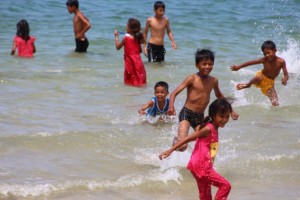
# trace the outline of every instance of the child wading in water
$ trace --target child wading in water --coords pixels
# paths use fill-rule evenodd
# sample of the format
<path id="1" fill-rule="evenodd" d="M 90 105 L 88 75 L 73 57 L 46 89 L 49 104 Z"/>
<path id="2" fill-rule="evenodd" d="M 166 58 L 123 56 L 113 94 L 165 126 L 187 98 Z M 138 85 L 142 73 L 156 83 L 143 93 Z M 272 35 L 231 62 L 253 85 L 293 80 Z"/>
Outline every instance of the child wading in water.
<path id="1" fill-rule="evenodd" d="M 274 86 L 275 80 L 279 74 L 282 69 L 284 76 L 282 79 L 282 85 L 286 85 L 289 78 L 286 66 L 285 60 L 275 55 L 277 50 L 275 43 L 269 40 L 263 43 L 261 47 L 264 57 L 256 60 L 249 61 L 240 65 L 236 66 L 236 65 L 231 66 L 231 71 L 237 71 L 242 68 L 252 65 L 263 64 L 263 69 L 256 73 L 255 77 L 254 77 L 247 83 L 241 83 L 236 86 L 237 90 L 241 90 L 242 89 L 251 87 L 252 84 L 261 89 L 262 93 L 267 96 L 270 100 L 273 106 L 279 106 L 277 93 Z"/>
<path id="2" fill-rule="evenodd" d="M 137 19 L 131 18 L 128 21 L 126 28 L 127 34 L 126 32 L 125 36 L 120 43 L 119 40 L 119 33 L 116 31 L 114 32 L 115 36 L 115 45 L 117 50 L 121 49 L 124 45 L 124 62 L 125 66 L 124 73 L 124 83 L 128 85 L 137 86 L 141 86 L 145 84 L 146 84 L 146 71 L 142 60 L 140 55 L 141 51 L 142 53 L 141 44 L 144 43 L 144 39 L 143 35 L 141 31 L 141 27 L 140 23 Z"/>
<path id="3" fill-rule="evenodd" d="M 70 14 L 74 13 L 73 23 L 73 27 L 75 36 L 76 47 L 75 52 L 86 52 L 89 45 L 89 42 L 85 34 L 91 27 L 91 25 L 88 19 L 79 9 L 79 4 L 78 0 L 67 0 L 66 4 L 67 6 L 67 8 Z"/>
<path id="4" fill-rule="evenodd" d="M 198 70 L 198 72 L 190 75 L 186 77 L 184 81 L 171 93 L 170 98 L 170 103 L 168 111 L 169 115 L 176 115 L 174 104 L 176 96 L 186 88 L 187 90 L 187 94 L 185 103 L 179 114 L 179 118 L 178 133 L 174 140 L 174 144 L 178 142 L 178 140 L 184 139 L 188 134 L 190 127 L 194 128 L 194 131 L 198 130 L 201 124 L 204 117 L 204 112 L 209 103 L 210 99 L 210 95 L 213 90 L 216 97 L 221 99 L 225 97 L 220 90 L 218 80 L 217 78 L 210 75 L 211 71 L 213 70 L 215 57 L 214 52 L 209 49 L 197 49 L 195 56 L 195 65 Z M 238 119 L 238 114 L 234 111 L 231 113 L 234 120 Z M 187 148 L 187 144 L 178 148 L 179 151 L 183 151 Z"/>
<path id="5" fill-rule="evenodd" d="M 149 28 L 151 33 L 148 45 L 146 45 L 146 41 L 145 41 L 144 46 L 144 54 L 148 57 L 148 61 L 151 62 L 159 62 L 164 61 L 164 56 L 166 52 L 164 46 L 164 39 L 165 33 L 167 30 L 167 34 L 172 44 L 172 48 L 176 50 L 176 44 L 170 27 L 170 23 L 169 18 L 168 18 L 164 16 L 165 12 L 165 4 L 161 1 L 156 1 L 154 4 L 154 10 L 155 16 L 147 18 L 146 25 L 144 30 L 144 34 L 145 40 L 147 40 L 147 36 Z"/>
<path id="6" fill-rule="evenodd" d="M 229 120 L 232 109 L 231 104 L 225 99 L 216 99 L 209 107 L 209 115 L 204 119 L 200 129 L 181 140 L 173 146 L 168 150 L 160 154 L 159 157 L 161 160 L 171 155 L 171 153 L 179 147 L 192 141 L 196 140 L 194 149 L 187 167 L 189 169 L 196 180 L 198 186 L 199 192 L 199 196 L 200 200 L 212 200 L 211 189 L 212 185 L 216 186 L 218 190 L 215 197 L 215 200 L 226 200 L 231 190 L 231 186 L 229 182 L 214 170 L 213 165 L 214 160 L 218 149 L 218 129 L 219 127 L 223 128 Z"/>
<path id="7" fill-rule="evenodd" d="M 27 21 L 23 19 L 24 20 L 20 20 L 17 24 L 17 30 L 16 35 L 14 38 L 11 53 L 11 55 L 15 55 L 15 52 L 17 48 L 18 50 L 18 56 L 23 57 L 33 57 L 33 55 L 36 51 L 35 44 L 34 45 L 35 39 L 35 37 L 30 36 L 30 30 L 29 25 Z"/>
<path id="8" fill-rule="evenodd" d="M 147 116 L 147 118 L 154 118 L 158 116 L 163 118 L 164 117 L 166 116 L 169 105 L 169 100 L 167 97 L 169 93 L 168 88 L 169 88 L 167 83 L 163 81 L 160 81 L 156 83 L 154 87 L 154 93 L 155 97 L 154 97 L 146 103 L 143 107 L 138 110 L 139 114 L 146 114 Z M 147 109 L 147 112 L 144 111 Z"/>

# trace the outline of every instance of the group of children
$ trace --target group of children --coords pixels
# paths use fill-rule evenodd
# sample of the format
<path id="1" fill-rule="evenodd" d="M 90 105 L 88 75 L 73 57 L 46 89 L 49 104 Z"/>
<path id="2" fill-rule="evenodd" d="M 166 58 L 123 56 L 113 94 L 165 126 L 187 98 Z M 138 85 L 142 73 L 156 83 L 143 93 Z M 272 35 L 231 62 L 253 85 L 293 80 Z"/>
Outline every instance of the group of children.
<path id="1" fill-rule="evenodd" d="M 159 155 L 160 160 L 168 157 L 174 150 L 181 151 L 185 151 L 189 142 L 196 140 L 194 149 L 187 167 L 195 178 L 198 186 L 200 199 L 212 199 L 211 192 L 211 185 L 218 187 L 218 190 L 215 199 L 227 199 L 231 188 L 230 183 L 213 169 L 213 162 L 218 149 L 218 128 L 225 126 L 231 116 L 232 119 L 237 120 L 239 116 L 232 108 L 228 98 L 227 100 L 220 90 L 217 78 L 210 75 L 210 73 L 213 69 L 215 56 L 213 51 L 209 49 L 198 49 L 195 55 L 195 65 L 198 70 L 197 72 L 186 77 L 184 81 L 171 93 L 168 99 L 169 87 L 167 83 L 163 81 L 157 82 L 154 87 L 154 97 L 139 109 L 139 114 L 145 114 L 152 117 L 176 114 L 174 104 L 176 96 L 185 89 L 187 90 L 187 95 L 185 103 L 179 114 L 178 134 L 174 138 L 172 147 Z M 170 26 L 169 18 L 164 17 L 165 9 L 165 4 L 158 0 L 154 5 L 154 16 L 147 19 L 144 32 L 141 32 L 141 25 L 138 19 L 130 18 L 127 23 L 125 36 L 119 42 L 119 36 L 123 32 L 114 31 L 115 39 L 115 45 L 118 50 L 124 47 L 124 83 L 128 85 L 137 86 L 141 86 L 146 84 L 146 71 L 140 55 L 143 51 L 148 58 L 148 62 L 159 62 L 164 61 L 164 56 L 166 52 L 164 46 L 164 36 L 166 31 L 172 44 L 172 48 L 176 49 L 176 44 Z M 247 83 L 239 83 L 236 87 L 237 90 L 248 88 L 253 84 L 257 87 L 261 88 L 262 93 L 268 97 L 273 106 L 279 106 L 278 97 L 274 85 L 275 80 L 282 69 L 283 73 L 282 84 L 286 85 L 289 77 L 284 59 L 276 56 L 276 44 L 269 40 L 263 43 L 261 47 L 264 57 L 237 65 L 230 66 L 232 71 L 236 71 L 242 68 L 252 65 L 262 64 L 263 68 Z M 74 13 L 73 25 L 76 45 L 75 52 L 86 52 L 89 44 L 88 40 L 85 33 L 90 29 L 91 25 L 89 21 L 79 9 L 79 5 L 78 0 L 68 0 L 66 3 L 69 13 Z M 36 51 L 34 43 L 35 38 L 29 35 L 29 26 L 26 20 L 21 20 L 17 25 L 17 32 L 14 38 L 11 53 L 13 56 L 18 48 L 18 56 L 28 57 L 32 57 Z M 208 116 L 204 118 L 204 113 L 210 101 L 210 95 L 213 90 L 217 99 L 209 105 Z M 150 30 L 151 35 L 147 44 L 147 38 L 148 30 Z M 190 127 L 194 128 L 194 133 L 188 134 Z"/>

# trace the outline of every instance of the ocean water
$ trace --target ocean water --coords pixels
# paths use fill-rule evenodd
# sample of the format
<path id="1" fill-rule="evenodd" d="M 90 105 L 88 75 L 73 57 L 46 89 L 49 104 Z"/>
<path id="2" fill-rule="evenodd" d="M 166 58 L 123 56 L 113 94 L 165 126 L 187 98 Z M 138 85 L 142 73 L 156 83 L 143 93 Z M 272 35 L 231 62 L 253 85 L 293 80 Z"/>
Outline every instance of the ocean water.
<path id="1" fill-rule="evenodd" d="M 170 19 L 172 29 L 178 49 L 173 51 L 169 40 L 166 36 L 165 46 L 167 51 L 165 62 L 160 64 L 148 63 L 146 57 L 142 56 L 147 72 L 148 85 L 142 88 L 123 86 L 123 49 L 116 51 L 114 44 L 114 30 L 124 31 L 128 17 L 137 17 L 144 28 L 146 18 L 153 15 L 153 1 L 123 0 L 116 1 L 92 0 L 80 0 L 80 9 L 90 19 L 92 27 L 87 34 L 90 44 L 87 54 L 73 53 L 75 46 L 72 24 L 73 15 L 69 14 L 63 0 L 27 1 L 1 0 L 0 5 L 0 199 L 24 199 L 79 200 L 83 199 L 130 200 L 170 200 L 185 200 L 198 199 L 198 190 L 194 179 L 186 168 L 194 143 L 189 144 L 188 150 L 182 153 L 176 152 L 169 158 L 163 161 L 158 160 L 158 154 L 169 148 L 177 131 L 177 114 L 170 123 L 149 124 L 137 114 L 138 109 L 152 97 L 154 83 L 161 80 L 169 82 L 171 92 L 187 75 L 197 72 L 194 62 L 194 53 L 197 48 L 211 48 L 216 54 L 215 66 L 211 74 L 219 79 L 220 87 L 225 96 L 236 98 L 233 106 L 240 116 L 238 121 L 229 121 L 225 128 L 219 130 L 220 147 L 215 164 L 216 170 L 231 182 L 232 188 L 229 200 L 272 200 L 277 199 L 300 200 L 300 99 L 300 49 L 299 0 L 255 1 L 204 0 L 176 1 L 166 0 L 166 14 Z M 239 91 L 235 90 L 235 84 L 249 80 L 262 66 L 252 66 L 236 72 L 230 72 L 230 66 L 261 57 L 260 47 L 262 42 L 271 39 L 277 44 L 278 55 L 286 60 L 290 78 L 287 86 L 281 85 L 282 72 L 277 79 L 276 84 L 280 106 L 275 108 L 271 106 L 267 98 L 256 88 Z M 37 52 L 32 60 L 10 56 L 12 41 L 16 31 L 16 23 L 23 18 L 27 19 L 30 25 L 31 35 L 35 36 Z M 176 97 L 175 106 L 178 114 L 184 103 L 186 91 Z M 211 100 L 215 98 L 212 93 Z"/>

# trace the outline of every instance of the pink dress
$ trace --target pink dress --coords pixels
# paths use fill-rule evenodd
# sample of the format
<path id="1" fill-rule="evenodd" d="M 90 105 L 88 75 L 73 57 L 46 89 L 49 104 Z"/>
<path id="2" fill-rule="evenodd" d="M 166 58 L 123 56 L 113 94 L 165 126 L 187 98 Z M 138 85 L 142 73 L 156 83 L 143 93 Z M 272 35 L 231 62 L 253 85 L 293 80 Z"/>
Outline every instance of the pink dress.
<path id="1" fill-rule="evenodd" d="M 128 34 L 126 34 L 124 40 L 125 38 L 124 51 L 124 63 L 125 67 L 124 72 L 124 83 L 129 85 L 136 86 L 140 86 L 146 84 L 146 71 L 140 55 L 141 49 L 141 45 Z"/>
<path id="2" fill-rule="evenodd" d="M 218 133 L 214 127 L 210 122 L 205 125 L 210 127 L 211 133 L 206 137 L 201 138 L 197 138 L 194 149 L 187 167 L 191 172 L 196 180 L 199 192 L 199 200 L 212 200 L 211 187 L 212 185 L 218 188 L 218 190 L 214 199 L 217 200 L 226 200 L 231 190 L 231 186 L 229 182 L 223 177 L 214 170 L 213 165 L 213 161 L 218 149 Z"/>
<path id="3" fill-rule="evenodd" d="M 211 144 L 215 143 L 216 145 L 218 141 L 218 133 L 215 129 L 213 125 L 209 123 L 205 126 L 209 126 L 211 130 L 211 132 L 207 137 L 199 138 L 196 139 L 195 146 L 193 151 L 189 162 L 187 167 L 191 172 L 195 173 L 200 177 L 205 176 L 207 175 L 207 171 L 209 171 L 213 169 L 213 160 L 211 156 Z"/>
<path id="4" fill-rule="evenodd" d="M 18 56 L 25 57 L 33 57 L 34 51 L 33 53 L 34 47 L 35 37 L 30 36 L 29 40 L 25 41 L 25 40 L 18 36 L 15 36 L 14 39 L 14 41 L 18 50 Z"/>

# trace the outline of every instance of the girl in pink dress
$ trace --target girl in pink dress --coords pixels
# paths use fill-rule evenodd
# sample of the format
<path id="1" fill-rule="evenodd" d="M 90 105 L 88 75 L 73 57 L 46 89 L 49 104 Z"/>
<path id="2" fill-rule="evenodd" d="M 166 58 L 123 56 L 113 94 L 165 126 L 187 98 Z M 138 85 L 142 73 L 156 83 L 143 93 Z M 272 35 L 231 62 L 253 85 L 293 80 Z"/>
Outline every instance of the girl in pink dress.
<path id="1" fill-rule="evenodd" d="M 125 67 L 124 72 L 124 83 L 128 85 L 137 86 L 141 86 L 146 84 L 146 71 L 142 60 L 140 54 L 142 52 L 141 45 L 145 41 L 143 35 L 141 31 L 141 27 L 140 23 L 137 19 L 131 18 L 128 21 L 126 28 L 127 32 L 125 36 L 121 42 L 119 42 L 119 33 L 116 31 L 114 32 L 115 36 L 115 41 L 116 49 L 118 50 L 122 48 L 124 45 L 124 63 Z"/>
<path id="2" fill-rule="evenodd" d="M 203 123 L 200 128 L 200 129 L 191 134 L 183 140 L 180 141 L 173 146 L 168 150 L 160 154 L 159 157 L 161 160 L 167 157 L 175 150 L 182 145 L 192 141 L 196 140 L 194 149 L 187 167 L 189 169 L 196 180 L 198 187 L 200 200 L 212 200 L 211 189 L 212 185 L 216 186 L 218 190 L 215 197 L 215 200 L 226 200 L 228 196 L 231 189 L 231 186 L 229 182 L 214 170 L 213 165 L 214 159 L 218 150 L 218 127 L 224 127 L 229 120 L 230 114 L 232 110 L 231 104 L 225 99 L 216 99 L 209 107 L 209 116 L 205 118 Z"/>
<path id="3" fill-rule="evenodd" d="M 18 50 L 18 56 L 23 57 L 33 57 L 33 55 L 36 51 L 35 44 L 34 45 L 35 39 L 35 37 L 30 36 L 29 33 L 30 32 L 29 25 L 27 21 L 23 19 L 24 20 L 20 20 L 17 24 L 17 30 L 15 38 L 14 36 L 13 44 L 11 52 L 11 55 L 14 55 L 17 48 Z"/>

